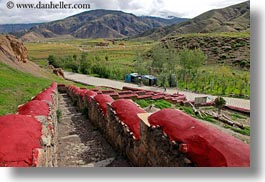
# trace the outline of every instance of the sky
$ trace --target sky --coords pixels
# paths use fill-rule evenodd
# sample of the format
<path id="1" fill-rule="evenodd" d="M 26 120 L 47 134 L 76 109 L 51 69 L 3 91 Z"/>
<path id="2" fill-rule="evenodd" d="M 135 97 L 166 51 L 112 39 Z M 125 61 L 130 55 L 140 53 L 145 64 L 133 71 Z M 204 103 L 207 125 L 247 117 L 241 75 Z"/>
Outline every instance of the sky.
<path id="1" fill-rule="evenodd" d="M 246 1 L 247 0 L 0 0 L 0 24 L 27 23 L 34 23 L 47 22 L 62 19 L 69 16 L 86 11 L 97 9 L 101 9 L 120 10 L 128 13 L 132 13 L 139 16 L 153 16 L 164 17 L 173 16 L 187 18 L 192 18 L 200 14 L 212 9 L 216 9 L 225 7 Z M 45 3 L 49 3 L 52 1 L 53 5 L 62 1 L 66 4 L 70 3 L 73 4 L 90 4 L 90 9 L 20 9 L 15 6 L 20 3 L 23 4 L 29 3 L 32 4 Z M 12 9 L 7 8 L 7 4 L 12 5 L 12 1 L 14 5 Z"/>

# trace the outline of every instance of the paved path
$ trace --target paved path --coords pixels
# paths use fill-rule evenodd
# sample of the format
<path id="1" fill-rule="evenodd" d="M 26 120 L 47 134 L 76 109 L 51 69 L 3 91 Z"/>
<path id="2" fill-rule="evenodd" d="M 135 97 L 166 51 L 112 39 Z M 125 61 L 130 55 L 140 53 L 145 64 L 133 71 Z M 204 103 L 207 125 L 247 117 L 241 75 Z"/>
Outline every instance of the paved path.
<path id="1" fill-rule="evenodd" d="M 158 91 L 163 92 L 163 88 L 157 87 L 153 87 L 145 86 L 139 87 L 138 85 L 134 84 L 127 83 L 120 81 L 112 80 L 101 78 L 94 77 L 86 75 L 68 72 L 64 72 L 66 79 L 67 79 L 80 82 L 80 83 L 98 86 L 105 86 L 120 89 L 124 86 L 128 86 L 129 87 L 145 89 L 145 90 Z M 227 103 L 227 105 L 230 105 L 239 107 L 247 109 L 250 109 L 250 100 L 236 98 L 224 97 Z M 215 96 L 202 94 L 198 94 L 186 91 L 183 91 L 179 90 L 179 93 L 181 93 L 185 94 L 188 100 L 194 100 L 196 96 L 197 97 L 208 96 L 213 99 L 217 96 Z M 168 88 L 166 92 L 167 93 L 171 94 L 176 93 L 176 89 L 172 89 Z"/>

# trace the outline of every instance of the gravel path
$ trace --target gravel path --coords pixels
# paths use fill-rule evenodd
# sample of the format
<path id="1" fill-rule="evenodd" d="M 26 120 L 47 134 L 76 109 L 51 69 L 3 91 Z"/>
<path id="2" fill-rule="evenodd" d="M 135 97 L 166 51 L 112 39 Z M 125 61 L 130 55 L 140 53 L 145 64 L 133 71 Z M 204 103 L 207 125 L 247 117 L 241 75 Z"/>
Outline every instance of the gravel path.
<path id="1" fill-rule="evenodd" d="M 135 88 L 139 88 L 139 86 L 135 84 L 126 83 L 121 81 L 111 80 L 102 78 L 98 78 L 86 75 L 69 72 L 64 72 L 66 79 L 74 81 L 77 81 L 81 83 L 86 84 L 98 86 L 105 86 L 120 89 L 124 86 L 132 87 Z M 236 98 L 224 97 L 227 103 L 227 105 L 230 105 L 247 109 L 250 109 L 250 100 Z M 201 94 L 200 94 L 184 91 L 179 90 L 179 93 L 181 93 L 185 94 L 188 100 L 194 100 L 196 96 L 197 97 L 208 96 L 213 100 L 216 96 Z M 149 90 L 154 91 L 158 91 L 163 92 L 163 88 L 156 87 L 142 86 L 141 89 Z M 171 94 L 176 93 L 176 89 L 174 89 L 168 88 L 166 92 L 167 93 Z"/>
<path id="2" fill-rule="evenodd" d="M 58 123 L 58 138 L 59 142 L 58 149 L 58 167 L 125 167 L 130 166 L 126 160 L 121 156 L 116 153 L 112 148 L 105 140 L 96 128 L 91 125 L 88 121 L 81 113 L 77 112 L 70 99 L 66 94 L 60 94 L 59 101 L 59 109 L 62 114 L 60 119 Z"/>

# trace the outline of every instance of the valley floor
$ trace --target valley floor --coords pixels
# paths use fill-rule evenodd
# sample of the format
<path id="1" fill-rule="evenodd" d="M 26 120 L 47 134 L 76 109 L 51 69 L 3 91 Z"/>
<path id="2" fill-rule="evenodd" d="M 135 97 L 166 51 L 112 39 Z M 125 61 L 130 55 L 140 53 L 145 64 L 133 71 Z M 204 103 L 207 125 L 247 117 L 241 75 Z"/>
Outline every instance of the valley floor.
<path id="1" fill-rule="evenodd" d="M 118 89 L 122 89 L 123 86 L 126 86 L 135 88 L 139 88 L 139 86 L 135 84 L 132 84 L 114 80 L 112 80 L 101 78 L 94 77 L 82 74 L 75 73 L 69 72 L 64 72 L 66 79 L 73 81 L 79 82 L 83 84 L 85 84 L 97 86 L 101 86 L 110 87 Z M 229 105 L 239 107 L 246 109 L 250 109 L 250 100 L 235 98 L 227 97 L 223 97 L 226 101 L 227 105 Z M 194 93 L 186 91 L 179 90 L 178 89 L 179 93 L 185 94 L 188 100 L 194 100 L 196 96 L 197 97 L 200 97 L 207 96 L 213 100 L 216 96 L 202 94 Z M 154 87 L 142 86 L 141 89 L 149 90 L 154 91 L 159 91 L 163 93 L 164 89 L 159 87 Z M 172 94 L 177 92 L 177 89 L 167 88 L 166 93 Z"/>

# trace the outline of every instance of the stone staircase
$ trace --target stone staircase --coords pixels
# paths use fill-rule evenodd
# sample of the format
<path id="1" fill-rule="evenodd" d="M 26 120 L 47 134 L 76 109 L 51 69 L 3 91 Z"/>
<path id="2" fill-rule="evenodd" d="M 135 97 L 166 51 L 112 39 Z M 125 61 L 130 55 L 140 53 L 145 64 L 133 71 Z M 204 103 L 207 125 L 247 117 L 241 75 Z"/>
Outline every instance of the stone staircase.
<path id="1" fill-rule="evenodd" d="M 58 125 L 58 167 L 126 167 L 130 166 L 127 160 L 112 149 L 112 148 L 101 135 L 97 128 L 92 125 L 85 116 L 78 112 L 76 108 L 73 104 L 70 98 L 65 93 L 59 94 L 59 110 L 61 114 L 59 118 Z"/>

